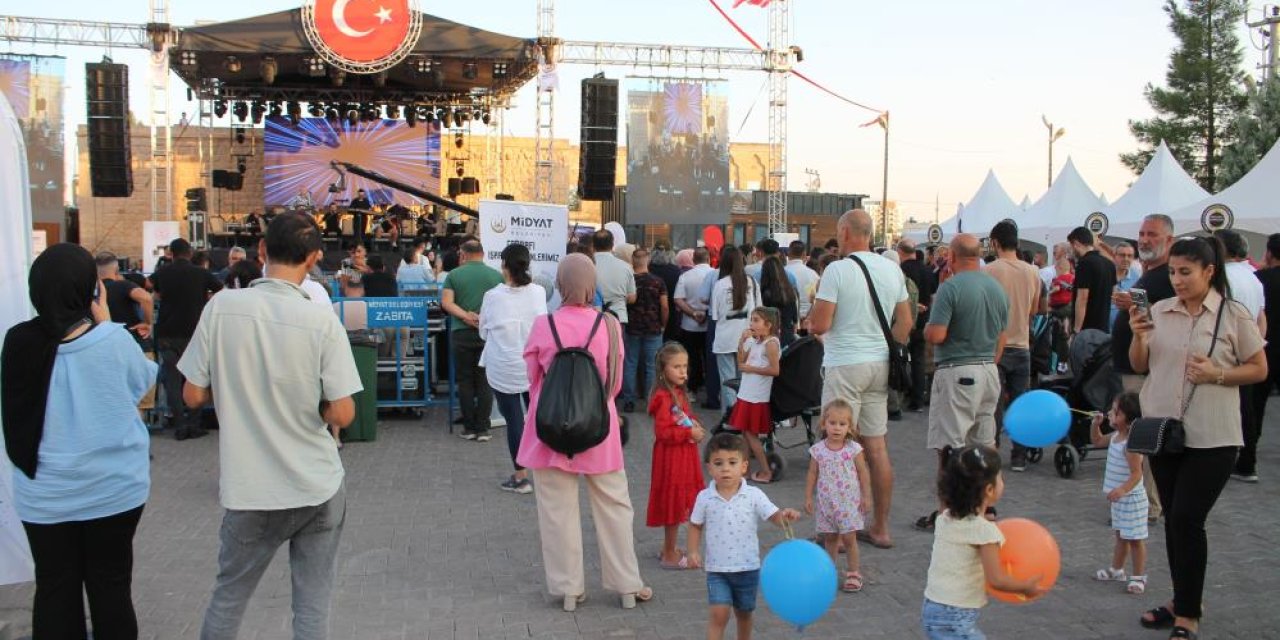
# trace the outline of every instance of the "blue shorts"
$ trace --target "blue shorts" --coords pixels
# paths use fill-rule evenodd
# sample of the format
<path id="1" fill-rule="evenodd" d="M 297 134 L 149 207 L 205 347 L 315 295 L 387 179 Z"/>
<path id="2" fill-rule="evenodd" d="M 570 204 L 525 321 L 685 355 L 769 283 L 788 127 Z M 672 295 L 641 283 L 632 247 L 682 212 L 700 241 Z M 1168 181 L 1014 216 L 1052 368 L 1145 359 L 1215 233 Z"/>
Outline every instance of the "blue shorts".
<path id="1" fill-rule="evenodd" d="M 922 608 L 922 626 L 928 640 L 985 640 L 986 636 L 976 626 L 979 617 L 980 609 L 956 607 L 938 603 L 925 598 Z"/>
<path id="2" fill-rule="evenodd" d="M 745 612 L 752 612 L 756 607 L 759 582 L 759 569 L 739 572 L 707 572 L 708 598 L 709 604 L 713 606 L 732 606 L 735 610 Z"/>

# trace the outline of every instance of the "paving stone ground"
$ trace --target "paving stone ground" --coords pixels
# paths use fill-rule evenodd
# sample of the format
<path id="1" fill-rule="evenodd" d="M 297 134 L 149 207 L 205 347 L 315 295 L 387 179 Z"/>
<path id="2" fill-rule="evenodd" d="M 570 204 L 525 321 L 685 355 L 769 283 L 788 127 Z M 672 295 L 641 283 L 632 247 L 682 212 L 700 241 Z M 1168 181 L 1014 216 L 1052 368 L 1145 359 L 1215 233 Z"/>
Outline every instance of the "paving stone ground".
<path id="1" fill-rule="evenodd" d="M 432 411 L 421 420 L 383 416 L 376 443 L 349 443 L 342 454 L 347 470 L 349 510 L 341 547 L 332 613 L 333 639 L 696 638 L 705 637 L 705 577 L 697 571 L 662 571 L 657 562 L 662 530 L 644 528 L 652 438 L 647 417 L 633 413 L 632 441 L 625 450 L 641 571 L 658 597 L 630 612 L 620 609 L 617 597 L 601 590 L 594 531 L 584 504 L 584 530 L 589 600 L 571 615 L 544 592 L 534 497 L 504 493 L 496 487 L 510 469 L 502 431 L 489 443 L 466 442 L 448 434 L 443 411 Z M 1023 473 L 1007 473 L 1001 516 L 1026 516 L 1047 525 L 1061 545 L 1064 571 L 1055 589 L 1041 601 L 1024 607 L 993 603 L 982 612 L 981 628 L 992 638 L 1164 639 L 1168 632 L 1145 631 L 1136 624 L 1139 612 L 1168 598 L 1170 585 L 1161 530 L 1152 529 L 1149 592 L 1140 597 L 1123 594 L 1122 584 L 1094 582 L 1091 574 L 1109 561 L 1112 546 L 1107 503 L 1100 490 L 1104 455 L 1086 459 L 1074 479 L 1059 479 L 1048 458 Z M 196 638 L 216 571 L 220 511 L 217 500 L 217 434 L 196 441 L 176 442 L 166 435 L 153 437 L 153 491 L 135 541 L 134 595 L 143 639 Z M 757 638 L 920 638 L 919 613 L 932 536 L 912 530 L 910 522 L 932 509 L 934 455 L 924 449 L 925 414 L 909 414 L 891 425 L 890 445 L 897 478 L 891 523 L 896 546 L 892 551 L 862 547 L 863 570 L 869 582 L 862 594 L 840 595 L 828 614 L 801 634 L 778 620 L 761 601 L 756 626 Z M 1209 520 L 1210 552 L 1203 631 L 1205 639 L 1280 639 L 1280 407 L 1274 399 L 1260 453 L 1261 485 L 1230 483 Z M 282 550 L 264 577 L 248 609 L 240 638 L 270 640 L 290 638 L 290 593 L 287 554 Z M 9 622 L 17 639 L 30 633 L 31 586 L 0 587 L 0 622 Z M 780 506 L 802 506 L 804 447 L 786 450 L 788 477 L 764 489 Z M 783 540 L 782 532 L 765 523 L 761 537 L 765 549 Z M 780 431 L 781 442 L 798 443 L 803 431 Z M 797 524 L 797 535 L 812 533 L 811 519 Z"/>

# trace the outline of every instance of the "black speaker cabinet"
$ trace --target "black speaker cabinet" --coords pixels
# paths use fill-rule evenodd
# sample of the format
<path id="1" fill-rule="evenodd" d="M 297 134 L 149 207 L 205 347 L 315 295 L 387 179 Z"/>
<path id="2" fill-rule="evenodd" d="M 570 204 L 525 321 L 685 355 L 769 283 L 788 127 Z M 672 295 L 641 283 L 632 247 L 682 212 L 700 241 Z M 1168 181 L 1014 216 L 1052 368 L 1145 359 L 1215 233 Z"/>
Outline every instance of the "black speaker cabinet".
<path id="1" fill-rule="evenodd" d="M 598 76 L 582 80 L 581 145 L 578 190 L 583 200 L 612 200 L 616 178 L 617 142 L 618 130 L 618 81 Z"/>
<path id="2" fill-rule="evenodd" d="M 450 198 L 455 197 L 462 194 L 462 179 L 458 178 L 448 178 L 447 183 L 447 193 Z"/>
<path id="3" fill-rule="evenodd" d="M 468 176 L 462 178 L 461 187 L 461 194 L 478 194 L 480 191 L 479 182 L 477 178 Z"/>
<path id="4" fill-rule="evenodd" d="M 128 69 L 125 64 L 103 63 L 86 63 L 86 87 L 88 127 L 89 164 L 92 195 L 96 197 L 129 197 L 133 191 L 130 127 L 128 107 Z"/>

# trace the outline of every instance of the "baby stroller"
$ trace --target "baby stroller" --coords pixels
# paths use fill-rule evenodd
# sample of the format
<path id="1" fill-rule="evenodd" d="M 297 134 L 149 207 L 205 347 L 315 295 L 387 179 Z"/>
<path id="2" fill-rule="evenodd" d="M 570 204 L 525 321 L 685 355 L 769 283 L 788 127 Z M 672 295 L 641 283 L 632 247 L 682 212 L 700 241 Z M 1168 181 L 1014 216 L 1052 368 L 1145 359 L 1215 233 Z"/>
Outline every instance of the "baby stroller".
<path id="1" fill-rule="evenodd" d="M 821 399 L 823 382 L 821 368 L 824 355 L 824 346 L 814 336 L 806 336 L 797 340 L 782 350 L 779 362 L 779 375 L 773 379 L 770 397 L 770 410 L 773 433 L 761 437 L 774 483 L 781 479 L 785 463 L 778 449 L 789 449 L 803 445 L 810 446 L 817 440 L 812 420 L 821 413 Z M 800 423 L 804 424 L 805 440 L 787 445 L 778 441 L 777 432 L 779 428 L 794 429 Z M 714 433 L 731 430 L 726 423 L 728 416 L 726 412 L 719 425 L 712 429 Z M 739 377 L 723 383 L 736 391 L 740 381 Z"/>
<path id="2" fill-rule="evenodd" d="M 1071 422 L 1067 435 L 1056 447 L 1053 461 L 1055 469 L 1062 478 L 1071 478 L 1078 466 L 1092 450 L 1090 436 L 1091 412 L 1107 412 L 1112 401 L 1121 391 L 1118 379 L 1113 373 L 1111 335 L 1098 330 L 1091 329 L 1080 332 L 1071 344 L 1069 358 L 1071 377 L 1048 380 L 1039 387 L 1052 391 L 1065 399 L 1072 410 Z M 1034 448 L 1029 454 L 1030 461 L 1038 462 L 1043 454 Z"/>

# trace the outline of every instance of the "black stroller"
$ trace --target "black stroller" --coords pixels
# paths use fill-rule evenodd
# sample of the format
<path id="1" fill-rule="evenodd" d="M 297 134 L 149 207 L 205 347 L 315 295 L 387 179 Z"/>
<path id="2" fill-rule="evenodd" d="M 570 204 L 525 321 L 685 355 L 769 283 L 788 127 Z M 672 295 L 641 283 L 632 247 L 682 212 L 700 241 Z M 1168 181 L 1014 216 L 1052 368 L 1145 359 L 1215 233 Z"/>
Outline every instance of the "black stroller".
<path id="1" fill-rule="evenodd" d="M 1039 386 L 1064 398 L 1072 410 L 1072 419 L 1067 435 L 1056 447 L 1053 461 L 1056 472 L 1063 478 L 1071 478 L 1076 469 L 1092 449 L 1090 439 L 1091 412 L 1105 412 L 1121 390 L 1118 377 L 1113 374 L 1111 335 L 1098 330 L 1091 329 L 1080 332 L 1071 344 L 1069 357 L 1071 377 L 1047 379 Z M 1039 462 L 1042 453 L 1034 448 L 1029 454 L 1030 461 Z"/>
<path id="2" fill-rule="evenodd" d="M 782 351 L 779 362 L 780 374 L 773 380 L 770 397 L 771 420 L 774 426 L 774 432 L 761 438 L 774 482 L 780 480 L 786 463 L 777 449 L 789 449 L 803 445 L 810 446 L 818 440 L 813 425 L 814 418 L 821 414 L 823 344 L 814 337 L 806 336 L 797 340 Z M 778 441 L 778 428 L 793 429 L 800 423 L 804 424 L 805 440 L 787 445 Z M 727 413 L 713 431 L 717 433 L 728 430 Z M 741 380 L 736 378 L 723 383 L 736 391 Z"/>

